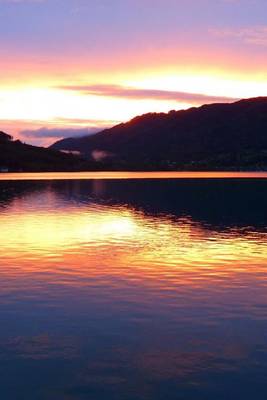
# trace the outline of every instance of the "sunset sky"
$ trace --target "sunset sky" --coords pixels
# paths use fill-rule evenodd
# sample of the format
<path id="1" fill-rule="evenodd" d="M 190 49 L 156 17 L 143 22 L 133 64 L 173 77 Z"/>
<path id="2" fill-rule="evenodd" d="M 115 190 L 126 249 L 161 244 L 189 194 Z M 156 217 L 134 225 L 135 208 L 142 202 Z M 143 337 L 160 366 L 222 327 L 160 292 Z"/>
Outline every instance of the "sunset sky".
<path id="1" fill-rule="evenodd" d="M 0 0 L 0 128 L 29 143 L 47 145 L 62 137 L 87 134 L 147 112 L 186 108 L 211 102 L 232 101 L 241 98 L 267 95 L 267 0 Z"/>

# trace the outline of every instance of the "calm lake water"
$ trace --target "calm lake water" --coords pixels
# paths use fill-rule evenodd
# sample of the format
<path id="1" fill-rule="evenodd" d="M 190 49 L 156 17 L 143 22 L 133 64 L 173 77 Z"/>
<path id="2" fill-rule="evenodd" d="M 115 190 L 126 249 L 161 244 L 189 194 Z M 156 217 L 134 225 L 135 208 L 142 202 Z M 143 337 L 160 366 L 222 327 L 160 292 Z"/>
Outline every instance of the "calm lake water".
<path id="1" fill-rule="evenodd" d="M 124 175 L 81 175 L 48 176 L 43 175 L 19 175 L 20 180 L 6 180 L 6 175 L 0 175 L 0 396 L 1 400 L 203 400 L 267 400 L 267 181 L 262 174 L 251 176 L 239 174 L 228 177 L 209 175 L 182 176 Z"/>

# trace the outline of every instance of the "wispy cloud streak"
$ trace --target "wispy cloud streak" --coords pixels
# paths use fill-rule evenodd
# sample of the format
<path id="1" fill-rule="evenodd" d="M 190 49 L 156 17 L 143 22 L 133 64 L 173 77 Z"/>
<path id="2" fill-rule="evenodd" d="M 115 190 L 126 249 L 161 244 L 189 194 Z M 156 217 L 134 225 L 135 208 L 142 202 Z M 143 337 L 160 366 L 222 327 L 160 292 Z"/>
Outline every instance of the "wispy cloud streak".
<path id="1" fill-rule="evenodd" d="M 267 45 L 267 26 L 254 26 L 256 27 L 251 27 L 236 29 L 224 28 L 226 29 L 214 29 L 210 30 L 212 34 L 216 35 L 217 37 L 226 38 L 233 38 L 241 41 L 247 44 L 262 46 L 266 47 Z"/>
<path id="2" fill-rule="evenodd" d="M 118 85 L 69 85 L 65 86 L 59 86 L 60 89 L 75 91 L 88 95 L 92 95 L 108 97 L 118 97 L 130 99 L 141 99 L 166 100 L 171 100 L 179 102 L 187 102 L 191 104 L 197 105 L 205 103 L 220 102 L 229 102 L 237 100 L 236 98 L 206 95 L 202 94 L 195 93 L 191 93 L 176 91 L 159 90 L 149 89 L 144 89 L 131 87 L 127 87 Z"/>

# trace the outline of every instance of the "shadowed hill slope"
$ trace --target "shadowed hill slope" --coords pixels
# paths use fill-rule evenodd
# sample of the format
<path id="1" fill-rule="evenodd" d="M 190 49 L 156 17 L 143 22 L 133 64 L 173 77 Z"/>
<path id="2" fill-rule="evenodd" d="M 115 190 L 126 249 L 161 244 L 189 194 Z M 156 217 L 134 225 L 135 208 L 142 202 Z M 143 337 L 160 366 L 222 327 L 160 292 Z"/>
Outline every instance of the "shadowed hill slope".
<path id="1" fill-rule="evenodd" d="M 137 117 L 130 121 L 105 130 L 92 136 L 64 139 L 57 142 L 50 147 L 59 150 L 74 150 L 79 151 L 89 159 L 93 160 L 95 156 L 107 167 L 142 169 L 206 169 L 222 169 L 263 168 L 267 167 L 267 97 L 243 100 L 229 104 L 213 104 L 181 111 L 171 111 L 167 114 L 161 113 L 152 113 Z"/>
<path id="2" fill-rule="evenodd" d="M 0 132 L 0 168 L 7 168 L 11 171 L 71 171 L 79 168 L 82 161 L 78 158 L 74 156 L 62 153 L 58 151 L 29 145 L 22 143 L 19 141 L 13 141 L 11 136 L 3 132 Z"/>

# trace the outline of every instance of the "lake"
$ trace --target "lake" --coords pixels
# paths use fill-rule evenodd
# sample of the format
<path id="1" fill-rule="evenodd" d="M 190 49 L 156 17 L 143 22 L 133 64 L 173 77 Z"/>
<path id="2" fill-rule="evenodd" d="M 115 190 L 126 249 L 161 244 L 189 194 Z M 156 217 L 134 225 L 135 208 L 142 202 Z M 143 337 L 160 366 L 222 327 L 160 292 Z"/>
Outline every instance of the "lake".
<path id="1" fill-rule="evenodd" d="M 66 174 L 0 174 L 0 322 L 0 398 L 4 400 L 209 400 L 267 400 L 267 173 L 98 173 Z"/>

